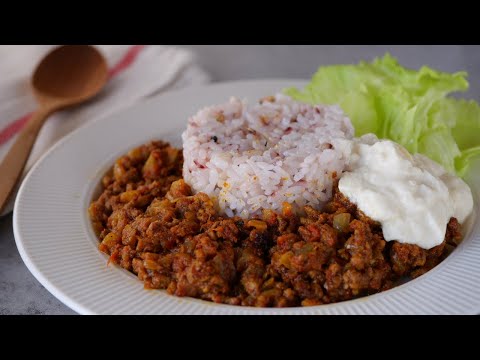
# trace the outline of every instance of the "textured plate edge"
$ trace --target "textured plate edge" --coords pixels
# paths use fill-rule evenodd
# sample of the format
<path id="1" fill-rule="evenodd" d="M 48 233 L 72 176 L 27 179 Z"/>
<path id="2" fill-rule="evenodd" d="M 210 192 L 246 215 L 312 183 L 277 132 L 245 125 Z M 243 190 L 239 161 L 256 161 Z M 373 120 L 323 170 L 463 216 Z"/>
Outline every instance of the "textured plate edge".
<path id="1" fill-rule="evenodd" d="M 16 239 L 20 238 L 18 226 L 17 216 L 17 212 L 15 210 L 16 205 L 15 204 L 13 215 L 13 231 L 16 245 L 22 259 L 26 266 L 34 277 L 39 281 L 42 286 L 46 288 L 49 292 L 64 304 L 68 307 L 76 312 L 81 315 L 98 315 L 82 305 L 71 299 L 67 296 L 60 290 L 49 281 L 43 274 L 37 266 L 31 260 L 29 255 L 24 247 L 22 242 Z M 22 186 L 19 191 L 17 196 L 19 196 L 22 189 Z"/>

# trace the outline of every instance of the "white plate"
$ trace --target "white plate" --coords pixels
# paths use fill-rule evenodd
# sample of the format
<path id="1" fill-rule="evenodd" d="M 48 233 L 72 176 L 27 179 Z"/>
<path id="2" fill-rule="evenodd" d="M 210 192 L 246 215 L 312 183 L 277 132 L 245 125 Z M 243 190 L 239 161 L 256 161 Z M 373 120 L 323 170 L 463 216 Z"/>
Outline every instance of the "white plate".
<path id="1" fill-rule="evenodd" d="M 163 95 L 116 115 L 93 123 L 79 129 L 54 146 L 33 168 L 21 186 L 14 208 L 14 234 L 20 254 L 30 271 L 52 294 L 80 314 L 334 314 L 470 314 L 480 312 L 480 222 L 474 219 L 462 244 L 442 263 L 427 274 L 394 289 L 361 299 L 334 304 L 303 308 L 265 309 L 220 305 L 194 299 L 173 297 L 160 290 L 149 291 L 143 290 L 143 283 L 127 271 L 113 265 L 107 266 L 107 256 L 98 251 L 96 238 L 91 228 L 87 213 L 89 203 L 102 175 L 117 157 L 134 147 L 155 138 L 166 140 L 177 146 L 181 145 L 180 136 L 188 117 L 205 105 L 226 102 L 231 95 L 246 97 L 252 100 L 277 92 L 288 86 L 302 86 L 305 82 L 282 80 L 232 82 L 182 90 Z M 480 176 L 469 180 L 474 192 L 476 211 L 478 215 L 478 194 L 480 190 Z"/>

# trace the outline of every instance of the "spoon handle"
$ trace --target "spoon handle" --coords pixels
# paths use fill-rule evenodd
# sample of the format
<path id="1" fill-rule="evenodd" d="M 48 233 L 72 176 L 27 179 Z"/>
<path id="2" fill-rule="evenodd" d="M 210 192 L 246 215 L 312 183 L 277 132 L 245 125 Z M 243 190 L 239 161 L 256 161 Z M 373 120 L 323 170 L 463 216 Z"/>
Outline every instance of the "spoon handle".
<path id="1" fill-rule="evenodd" d="M 0 214 L 7 202 L 8 202 L 9 196 L 14 188 L 22 173 L 25 165 L 36 139 L 39 132 L 47 117 L 51 114 L 52 110 L 45 108 L 41 108 L 33 114 L 23 129 L 0 165 Z"/>

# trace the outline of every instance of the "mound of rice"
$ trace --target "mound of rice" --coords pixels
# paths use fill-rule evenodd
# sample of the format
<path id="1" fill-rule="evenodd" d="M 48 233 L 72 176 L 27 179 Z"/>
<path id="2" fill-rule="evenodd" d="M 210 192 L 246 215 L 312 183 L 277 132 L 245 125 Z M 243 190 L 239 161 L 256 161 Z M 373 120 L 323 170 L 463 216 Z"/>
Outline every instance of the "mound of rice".
<path id="1" fill-rule="evenodd" d="M 308 204 L 318 209 L 331 198 L 333 179 L 342 173 L 347 160 L 342 149 L 342 140 L 353 138 L 354 130 L 350 121 L 338 106 L 312 106 L 294 101 L 281 93 L 250 105 L 236 98 L 231 98 L 228 103 L 205 108 L 189 119 L 186 131 L 182 134 L 184 162 L 183 177 L 195 192 L 203 192 L 217 199 L 220 209 L 228 216 L 238 215 L 244 218 L 259 213 L 262 207 L 280 211 L 284 202 L 291 203 L 296 210 Z"/>

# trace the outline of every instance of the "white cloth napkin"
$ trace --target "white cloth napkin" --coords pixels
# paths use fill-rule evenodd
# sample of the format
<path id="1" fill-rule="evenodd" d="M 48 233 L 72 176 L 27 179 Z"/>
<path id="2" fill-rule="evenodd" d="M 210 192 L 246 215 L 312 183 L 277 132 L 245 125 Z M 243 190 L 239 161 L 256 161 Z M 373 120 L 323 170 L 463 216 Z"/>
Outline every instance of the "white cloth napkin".
<path id="1" fill-rule="evenodd" d="M 176 47 L 156 45 L 97 45 L 108 61 L 110 72 L 110 78 L 105 88 L 97 98 L 87 104 L 55 114 L 44 125 L 35 144 L 25 169 L 24 175 L 41 155 L 62 137 L 83 124 L 101 118 L 130 106 L 153 94 L 157 94 L 164 91 L 209 82 L 209 76 L 196 64 L 193 54 L 188 50 Z M 39 45 L 27 46 L 5 45 L 0 47 L 0 162 L 14 141 L 23 124 L 28 120 L 28 114 L 36 109 L 36 104 L 30 88 L 30 77 L 37 63 L 53 46 Z M 0 216 L 4 215 L 13 209 L 13 201 L 16 194 L 13 194 L 9 205 Z"/>

